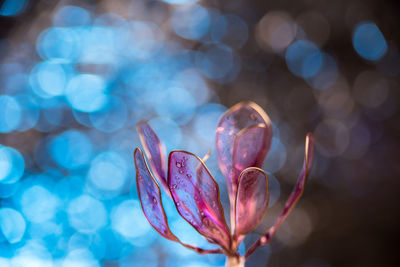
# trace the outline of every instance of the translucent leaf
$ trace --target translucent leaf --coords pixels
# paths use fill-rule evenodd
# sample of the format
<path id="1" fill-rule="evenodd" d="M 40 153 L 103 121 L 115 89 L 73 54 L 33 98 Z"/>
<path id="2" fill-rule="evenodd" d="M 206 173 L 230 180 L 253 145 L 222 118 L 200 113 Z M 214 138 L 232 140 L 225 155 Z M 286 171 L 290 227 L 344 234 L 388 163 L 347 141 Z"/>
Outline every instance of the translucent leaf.
<path id="1" fill-rule="evenodd" d="M 305 152 L 305 156 L 302 170 L 298 178 L 296 185 L 288 199 L 285 204 L 284 210 L 282 212 L 275 225 L 271 229 L 271 236 L 275 232 L 277 228 L 287 217 L 301 196 L 304 190 L 305 183 L 307 179 L 310 170 L 314 152 L 314 140 L 313 136 L 309 133 L 306 137 Z"/>
<path id="2" fill-rule="evenodd" d="M 142 207 L 144 213 L 147 219 L 154 229 L 158 232 L 164 237 L 170 240 L 174 241 L 178 241 L 174 234 L 170 231 L 168 224 L 167 218 L 163 207 L 161 197 L 161 193 L 160 189 L 155 180 L 151 174 L 145 161 L 143 154 L 141 150 L 137 148 L 134 153 L 135 164 L 136 170 L 136 181 L 139 197 Z"/>
<path id="3" fill-rule="evenodd" d="M 224 218 L 224 213 L 220 202 L 219 189 L 217 184 L 200 158 L 188 152 L 182 151 L 172 151 L 169 156 L 168 184 L 174 201 L 178 211 L 182 217 L 192 225 L 196 230 L 210 241 L 219 244 L 227 250 L 230 246 L 230 234 Z"/>
<path id="4" fill-rule="evenodd" d="M 304 188 L 312 163 L 314 151 L 314 138 L 310 132 L 306 137 L 305 152 L 305 156 L 304 161 L 303 168 L 298 178 L 296 185 L 288 199 L 285 204 L 284 209 L 274 225 L 262 236 L 260 238 L 257 242 L 252 245 L 246 253 L 246 258 L 251 255 L 258 246 L 268 244 L 278 228 L 284 221 L 290 213 L 290 212 L 294 207 L 297 202 L 300 198 L 304 190 Z"/>
<path id="5" fill-rule="evenodd" d="M 237 180 L 241 171 L 248 167 L 260 167 L 269 149 L 272 136 L 272 130 L 270 120 L 266 113 L 256 104 L 252 102 L 242 102 L 237 104 L 228 110 L 221 119 L 217 128 L 216 139 L 217 154 L 221 171 L 226 179 L 229 191 L 231 203 L 233 202 L 236 196 Z M 238 151 L 237 155 L 246 155 L 244 162 L 240 159 L 236 159 L 236 167 L 233 162 L 234 152 L 234 146 L 235 142 L 239 144 L 236 145 Z M 241 140 L 235 141 L 238 135 Z M 247 135 L 252 137 L 248 139 Z M 264 143 L 262 138 L 266 139 Z"/>
<path id="6" fill-rule="evenodd" d="M 233 165 L 235 170 L 240 173 L 245 169 L 249 167 L 257 166 L 261 166 L 267 152 L 267 137 L 268 131 L 265 124 L 257 124 L 244 129 L 238 133 L 234 143 L 233 154 Z M 234 178 L 232 182 L 237 183 L 238 178 Z"/>
<path id="7" fill-rule="evenodd" d="M 236 202 L 236 236 L 245 235 L 256 227 L 264 215 L 269 202 L 268 179 L 266 173 L 260 169 L 255 167 L 251 167 L 246 169 L 240 174 Z"/>
<path id="8" fill-rule="evenodd" d="M 166 171 L 165 148 L 164 146 L 156 134 L 147 122 L 141 122 L 137 124 L 137 130 L 139 134 L 140 139 L 146 155 L 149 160 L 149 164 L 151 169 L 160 185 L 164 188 L 164 189 L 169 195 L 168 185 L 167 187 Z"/>

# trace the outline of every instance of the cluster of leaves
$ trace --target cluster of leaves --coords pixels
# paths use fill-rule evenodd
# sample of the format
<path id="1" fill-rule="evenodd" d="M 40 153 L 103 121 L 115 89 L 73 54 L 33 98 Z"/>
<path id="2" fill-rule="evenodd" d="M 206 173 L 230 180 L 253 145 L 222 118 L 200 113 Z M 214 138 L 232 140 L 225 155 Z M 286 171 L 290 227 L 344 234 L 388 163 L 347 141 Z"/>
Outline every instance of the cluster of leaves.
<path id="1" fill-rule="evenodd" d="M 139 123 L 137 127 L 144 150 L 149 162 L 149 167 L 141 150 L 137 148 L 134 153 L 137 187 L 143 211 L 150 224 L 164 237 L 202 254 L 213 253 L 223 253 L 231 257 L 249 257 L 257 247 L 269 243 L 280 224 L 284 221 L 302 194 L 313 157 L 313 139 L 311 134 L 306 135 L 305 156 L 303 169 L 298 179 L 297 184 L 286 203 L 284 209 L 274 225 L 249 248 L 244 256 L 239 255 L 237 250 L 238 246 L 245 236 L 259 224 L 267 208 L 269 199 L 268 180 L 267 174 L 260 168 L 269 150 L 272 138 L 272 129 L 269 117 L 259 106 L 252 102 L 242 102 L 232 107 L 224 114 L 219 123 L 216 132 L 216 147 L 220 170 L 224 176 L 227 184 L 230 202 L 230 208 L 231 230 L 227 226 L 224 215 L 224 211 L 221 205 L 218 185 L 204 163 L 207 157 L 202 160 L 194 154 L 180 150 L 170 152 L 167 163 L 165 159 L 165 149 L 156 134 L 146 122 Z M 168 220 L 163 207 L 160 188 L 158 183 L 172 199 L 180 215 L 211 243 L 219 245 L 219 249 L 212 250 L 204 249 L 181 242 L 171 231 L 168 225 Z"/>

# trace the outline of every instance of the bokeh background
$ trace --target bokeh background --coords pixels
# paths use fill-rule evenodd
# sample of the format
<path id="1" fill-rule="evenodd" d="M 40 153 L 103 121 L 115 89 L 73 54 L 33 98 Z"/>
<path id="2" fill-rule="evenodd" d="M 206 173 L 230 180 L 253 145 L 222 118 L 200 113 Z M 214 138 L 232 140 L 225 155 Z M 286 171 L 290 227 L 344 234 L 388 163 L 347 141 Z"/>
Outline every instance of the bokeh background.
<path id="1" fill-rule="evenodd" d="M 140 144 L 134 125 L 140 120 L 148 120 L 169 149 L 185 149 L 202 156 L 211 148 L 213 152 L 207 164 L 221 186 L 223 206 L 229 211 L 225 185 L 217 166 L 214 150 L 214 133 L 218 119 L 227 108 L 240 101 L 253 100 L 265 109 L 273 121 L 274 139 L 263 168 L 269 173 L 271 191 L 270 208 L 261 224 L 244 242 L 242 250 L 273 223 L 295 183 L 303 161 L 305 134 L 310 131 L 316 136 L 316 156 L 312 173 L 304 194 L 296 208 L 279 230 L 271 245 L 259 249 L 248 261 L 249 266 L 398 266 L 399 210 L 398 200 L 400 180 L 399 134 L 400 12 L 398 1 L 360 0 L 300 0 L 296 1 L 238 0 L 114 0 L 110 1 L 2 0 L 0 4 L 0 266 L 41 266 L 224 266 L 224 256 L 200 256 L 160 237 L 148 224 L 141 211 L 134 182 L 133 149 Z M 172 230 L 184 241 L 204 247 L 212 247 L 178 216 L 172 202 L 165 198 L 164 202 Z"/>

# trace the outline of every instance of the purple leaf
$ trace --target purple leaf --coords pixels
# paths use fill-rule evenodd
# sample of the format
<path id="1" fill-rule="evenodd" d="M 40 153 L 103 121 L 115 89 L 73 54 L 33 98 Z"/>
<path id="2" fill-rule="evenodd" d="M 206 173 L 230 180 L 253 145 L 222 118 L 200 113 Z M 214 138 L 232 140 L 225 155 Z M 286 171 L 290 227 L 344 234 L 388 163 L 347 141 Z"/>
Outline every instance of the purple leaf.
<path id="1" fill-rule="evenodd" d="M 306 180 L 307 180 L 308 174 L 311 168 L 311 164 L 313 159 L 314 149 L 314 139 L 310 132 L 306 137 L 305 152 L 305 156 L 302 170 L 298 178 L 296 185 L 288 199 L 285 204 L 285 206 L 275 225 L 271 227 L 270 231 L 272 236 L 276 230 L 279 226 L 287 217 L 303 193 Z"/>
<path id="2" fill-rule="evenodd" d="M 145 159 L 141 150 L 137 148 L 134 153 L 135 164 L 136 168 L 136 180 L 139 197 L 143 211 L 147 219 L 154 229 L 164 237 L 172 241 L 177 242 L 188 248 L 195 251 L 200 254 L 213 254 L 222 253 L 222 249 L 207 250 L 181 242 L 171 231 L 168 225 L 168 221 L 162 204 L 161 193 L 160 189 L 155 180 L 151 174 L 145 161 Z"/>
<path id="3" fill-rule="evenodd" d="M 137 125 L 137 130 L 139 134 L 140 139 L 146 155 L 149 160 L 149 165 L 155 176 L 157 180 L 169 195 L 168 185 L 167 187 L 166 170 L 165 148 L 164 146 L 156 134 L 147 122 L 139 122 Z"/>
<path id="4" fill-rule="evenodd" d="M 298 178 L 297 183 L 291 194 L 285 204 L 284 209 L 274 225 L 262 236 L 260 238 L 257 242 L 252 245 L 246 253 L 246 258 L 251 255 L 258 246 L 268 244 L 278 228 L 284 221 L 290 213 L 301 196 L 304 190 L 304 187 L 310 170 L 313 159 L 314 149 L 314 139 L 311 133 L 308 133 L 306 137 L 305 148 L 305 156 L 304 161 L 303 168 Z"/>
<path id="5" fill-rule="evenodd" d="M 219 190 L 218 185 L 200 158 L 193 154 L 183 151 L 172 151 L 169 156 L 168 185 L 177 209 L 181 216 L 187 221 L 201 234 L 207 238 L 212 243 L 217 243 L 228 250 L 231 242 L 228 228 L 225 221 L 224 214 L 220 201 Z"/>
<path id="6" fill-rule="evenodd" d="M 267 152 L 267 148 L 270 144 L 267 144 L 267 139 L 268 131 L 265 124 L 257 124 L 242 130 L 238 133 L 234 143 L 233 152 L 233 165 L 235 170 L 240 173 L 245 169 L 249 167 L 256 166 L 261 166 Z M 233 180 L 236 182 L 236 179 Z"/>
<path id="7" fill-rule="evenodd" d="M 241 102 L 229 109 L 222 117 L 217 128 L 216 139 L 217 154 L 220 168 L 227 182 L 231 203 L 232 205 L 236 196 L 237 182 L 240 172 L 247 167 L 260 167 L 270 147 L 272 132 L 271 123 L 269 118 L 262 108 L 252 102 Z M 237 153 L 235 166 L 233 161 L 234 155 L 234 148 L 236 142 L 236 147 Z M 245 160 L 239 159 L 239 155 L 246 155 Z M 236 139 L 239 134 L 239 140 Z"/>
<path id="8" fill-rule="evenodd" d="M 260 106 L 252 102 L 241 102 L 230 108 L 222 117 L 217 128 L 216 135 L 216 141 L 217 155 L 221 171 L 225 178 L 228 189 L 230 204 L 230 216 L 232 229 L 233 233 L 236 218 L 235 213 L 235 202 L 238 178 L 242 170 L 248 167 L 261 167 L 263 161 L 270 148 L 272 136 L 272 129 L 270 119 Z"/>
<path id="9" fill-rule="evenodd" d="M 246 169 L 240 174 L 236 202 L 236 229 L 235 236 L 245 235 L 256 227 L 261 220 L 265 213 L 269 200 L 268 179 L 266 174 L 263 170 L 256 167 L 251 167 Z"/>
<path id="10" fill-rule="evenodd" d="M 161 196 L 161 192 L 159 187 L 150 172 L 147 165 L 142 152 L 138 147 L 134 153 L 135 164 L 136 170 L 136 180 L 137 188 L 139 196 L 143 211 L 147 219 L 154 229 L 158 232 L 164 237 L 170 240 L 179 242 L 177 238 L 171 231 L 168 226 L 168 222 L 162 203 Z"/>

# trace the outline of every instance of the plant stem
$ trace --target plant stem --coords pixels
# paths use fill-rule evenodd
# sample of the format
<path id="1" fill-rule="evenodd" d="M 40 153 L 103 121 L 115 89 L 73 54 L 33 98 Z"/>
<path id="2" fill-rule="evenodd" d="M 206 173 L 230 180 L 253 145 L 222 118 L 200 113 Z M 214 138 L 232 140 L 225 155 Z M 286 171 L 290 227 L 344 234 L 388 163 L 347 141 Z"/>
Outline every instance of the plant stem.
<path id="1" fill-rule="evenodd" d="M 231 256 L 227 256 L 226 260 L 225 267 L 244 267 L 245 265 L 245 258 L 243 257 Z"/>

